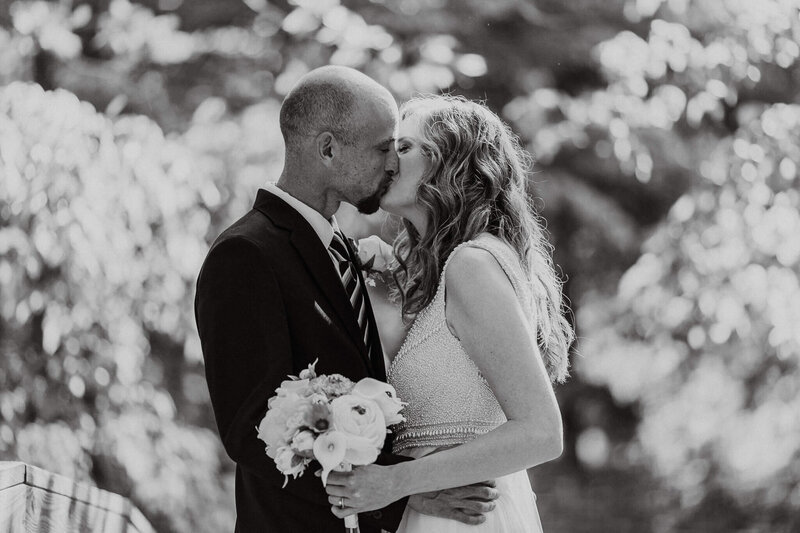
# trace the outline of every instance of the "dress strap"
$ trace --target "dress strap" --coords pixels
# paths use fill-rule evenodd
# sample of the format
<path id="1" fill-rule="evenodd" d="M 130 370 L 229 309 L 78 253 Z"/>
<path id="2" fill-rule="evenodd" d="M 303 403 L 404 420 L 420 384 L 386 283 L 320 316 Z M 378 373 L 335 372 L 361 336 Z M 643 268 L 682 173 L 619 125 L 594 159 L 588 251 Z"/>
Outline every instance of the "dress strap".
<path id="1" fill-rule="evenodd" d="M 441 273 L 440 280 L 440 286 L 444 281 L 447 267 L 456 254 L 459 250 L 465 247 L 470 246 L 476 243 L 476 238 L 472 240 L 463 242 L 458 245 L 451 251 L 446 260 Z"/>
<path id="2" fill-rule="evenodd" d="M 513 249 L 508 245 L 493 236 L 481 235 L 474 239 L 462 243 L 453 250 L 446 261 L 439 282 L 439 292 L 443 294 L 447 267 L 457 252 L 462 248 L 467 246 L 482 249 L 491 254 L 501 267 L 509 280 L 518 298 L 525 309 L 530 303 L 530 289 L 520 263 Z"/>

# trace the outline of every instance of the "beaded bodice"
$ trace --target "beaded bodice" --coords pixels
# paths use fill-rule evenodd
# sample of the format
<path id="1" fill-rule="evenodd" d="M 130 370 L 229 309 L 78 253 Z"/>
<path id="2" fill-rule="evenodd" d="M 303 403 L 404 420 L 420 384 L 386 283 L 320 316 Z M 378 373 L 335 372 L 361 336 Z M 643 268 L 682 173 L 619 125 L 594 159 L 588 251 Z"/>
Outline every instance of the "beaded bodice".
<path id="1" fill-rule="evenodd" d="M 488 234 L 483 234 L 473 240 L 463 243 L 453 250 L 443 267 L 435 297 L 417 316 L 402 346 L 387 373 L 388 381 L 394 386 L 399 397 L 408 404 L 403 413 L 406 419 L 396 430 L 394 453 L 418 447 L 441 447 L 464 443 L 503 424 L 507 419 L 494 394 L 478 368 L 448 327 L 445 315 L 445 277 L 447 266 L 458 250 L 467 245 L 489 251 L 502 267 L 512 284 L 523 308 L 527 311 L 531 304 L 530 292 L 515 252 L 504 242 Z"/>

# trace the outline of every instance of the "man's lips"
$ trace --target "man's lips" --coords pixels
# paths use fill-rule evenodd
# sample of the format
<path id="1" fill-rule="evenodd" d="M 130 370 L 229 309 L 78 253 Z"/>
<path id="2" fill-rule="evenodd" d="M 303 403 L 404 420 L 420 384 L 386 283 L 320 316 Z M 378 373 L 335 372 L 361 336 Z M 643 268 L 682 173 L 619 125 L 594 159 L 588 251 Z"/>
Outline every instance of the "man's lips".
<path id="1" fill-rule="evenodd" d="M 387 177 L 382 184 L 380 189 L 382 193 L 385 193 L 390 187 L 392 185 L 394 181 L 394 177 Z"/>

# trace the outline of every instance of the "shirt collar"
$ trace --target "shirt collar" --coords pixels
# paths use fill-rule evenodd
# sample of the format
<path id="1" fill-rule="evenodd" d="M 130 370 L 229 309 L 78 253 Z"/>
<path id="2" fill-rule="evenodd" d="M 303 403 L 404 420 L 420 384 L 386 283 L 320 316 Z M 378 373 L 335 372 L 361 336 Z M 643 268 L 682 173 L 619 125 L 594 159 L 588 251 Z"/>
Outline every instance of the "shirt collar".
<path id="1" fill-rule="evenodd" d="M 330 221 L 314 209 L 278 187 L 273 183 L 267 183 L 265 189 L 282 199 L 296 210 L 310 225 L 319 238 L 326 249 L 329 247 L 332 241 L 334 230 L 339 230 L 335 217 L 332 216 Z"/>

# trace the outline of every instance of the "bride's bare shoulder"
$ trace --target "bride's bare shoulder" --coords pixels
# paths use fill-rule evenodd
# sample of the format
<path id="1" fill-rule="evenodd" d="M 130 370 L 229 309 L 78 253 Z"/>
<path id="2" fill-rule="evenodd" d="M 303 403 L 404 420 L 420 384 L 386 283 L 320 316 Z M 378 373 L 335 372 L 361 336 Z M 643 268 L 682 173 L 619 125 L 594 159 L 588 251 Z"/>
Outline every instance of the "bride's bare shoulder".
<path id="1" fill-rule="evenodd" d="M 496 256 L 485 247 L 471 246 L 464 246 L 455 252 L 449 261 L 445 274 L 445 284 L 448 303 L 455 301 L 466 303 L 473 303 L 490 295 L 501 297 L 505 295 L 506 291 L 511 290 L 508 294 L 513 297 L 513 289 L 510 282 Z"/>

